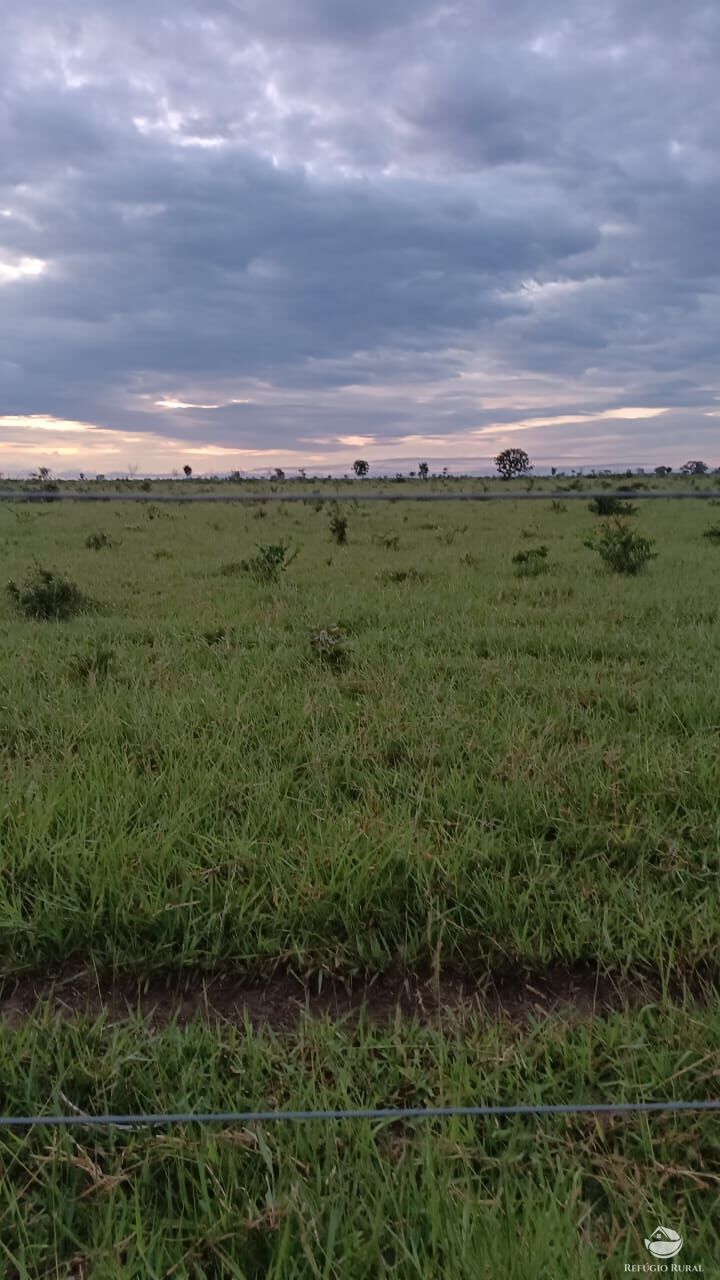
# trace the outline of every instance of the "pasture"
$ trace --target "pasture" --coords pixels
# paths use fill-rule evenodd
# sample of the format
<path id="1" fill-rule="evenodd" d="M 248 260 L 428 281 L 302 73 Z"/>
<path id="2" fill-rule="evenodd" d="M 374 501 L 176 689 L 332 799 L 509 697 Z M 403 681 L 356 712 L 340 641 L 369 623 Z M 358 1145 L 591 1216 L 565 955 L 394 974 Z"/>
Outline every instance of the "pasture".
<path id="1" fill-rule="evenodd" d="M 718 1096 L 716 959 L 720 930 L 720 545 L 703 534 L 720 520 L 717 505 L 693 500 L 642 503 L 628 522 L 656 553 L 638 574 L 611 573 L 587 542 L 602 523 L 583 502 L 363 503 L 339 486 L 337 509 L 314 502 L 197 505 L 0 503 L 3 581 L 23 585 L 38 567 L 68 576 L 87 604 L 64 622 L 27 617 L 9 591 L 0 591 L 1 953 L 0 1111 L 189 1110 Z M 432 1277 L 611 1277 L 648 1258 L 641 1240 L 661 1221 L 686 1233 L 685 1260 L 711 1268 L 715 1255 L 720 1120 L 693 1116 L 638 1118 L 281 1126 L 218 1131 L 5 1133 L 0 1142 L 0 1252 L 8 1276 Z M 378 990 L 404 979 L 436 996 L 432 1016 L 316 1011 L 312 1005 L 327 988 Z M 171 995 L 217 977 L 269 982 L 267 1018 L 209 1017 L 200 997 L 176 1019 Z M 102 994 L 123 984 L 169 991 L 163 1018 L 57 1002 L 78 975 Z M 289 980 L 306 993 L 307 1013 L 285 1018 L 276 1009 Z M 550 975 L 583 998 L 538 1003 L 532 994 Z M 444 1013 L 442 983 L 463 983 L 474 999 Z M 513 986 L 513 1010 L 487 995 Z"/>

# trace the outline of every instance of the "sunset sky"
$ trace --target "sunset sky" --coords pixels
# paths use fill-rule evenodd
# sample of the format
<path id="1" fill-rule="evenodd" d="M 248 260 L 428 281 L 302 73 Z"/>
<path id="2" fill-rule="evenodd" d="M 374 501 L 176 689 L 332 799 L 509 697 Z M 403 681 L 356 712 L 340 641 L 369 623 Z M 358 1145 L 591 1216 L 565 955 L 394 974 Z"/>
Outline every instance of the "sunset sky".
<path id="1" fill-rule="evenodd" d="M 716 0 L 458 0 L 33 0 L 5 0 L 0 17 L 0 472 L 18 475 L 45 464 L 57 473 L 170 472 L 188 462 L 196 473 L 281 467 L 344 471 L 361 455 L 377 470 L 411 469 L 423 458 L 435 468 L 484 470 L 502 447 L 522 445 L 538 467 L 680 464 L 692 457 L 720 466 L 720 153 L 718 146 L 720 7 Z"/>

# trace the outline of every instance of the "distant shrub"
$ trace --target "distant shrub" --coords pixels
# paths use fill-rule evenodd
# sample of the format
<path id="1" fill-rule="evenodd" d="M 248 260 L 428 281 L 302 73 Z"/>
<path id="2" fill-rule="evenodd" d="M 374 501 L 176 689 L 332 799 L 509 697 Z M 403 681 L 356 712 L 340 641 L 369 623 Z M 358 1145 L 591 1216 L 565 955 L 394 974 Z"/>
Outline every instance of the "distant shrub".
<path id="1" fill-rule="evenodd" d="M 598 551 L 604 563 L 614 572 L 631 575 L 639 573 L 651 558 L 656 558 L 656 553 L 652 549 L 654 542 L 636 534 L 617 517 L 612 524 L 606 524 L 600 537 L 597 541 L 590 539 L 584 544 L 590 548 Z"/>
<path id="2" fill-rule="evenodd" d="M 110 535 L 105 532 L 99 532 L 88 535 L 85 541 L 85 546 L 89 549 L 98 550 L 107 547 L 111 547 L 113 543 Z"/>
<path id="3" fill-rule="evenodd" d="M 548 547 L 544 545 L 536 548 L 531 548 L 517 552 L 511 559 L 516 568 L 516 575 L 523 577 L 533 577 L 548 572 L 550 567 L 547 559 L 548 553 Z"/>
<path id="4" fill-rule="evenodd" d="M 10 580 L 6 588 L 8 594 L 20 612 L 29 618 L 48 620 L 66 620 L 78 614 L 89 611 L 92 607 L 92 603 L 84 594 L 77 585 L 66 577 L 40 567 L 20 585 Z"/>
<path id="5" fill-rule="evenodd" d="M 387 570 L 382 572 L 379 576 L 382 580 L 394 583 L 401 583 L 407 581 L 427 581 L 428 575 L 425 571 L 421 571 L 412 567 L 406 570 Z"/>
<path id="6" fill-rule="evenodd" d="M 555 513 L 566 513 L 568 509 L 567 505 L 557 500 L 553 499 L 551 503 L 551 511 Z"/>
<path id="7" fill-rule="evenodd" d="M 349 657 L 347 646 L 347 634 L 336 624 L 310 631 L 310 644 L 314 653 L 324 665 L 336 668 L 346 667 Z"/>
<path id="8" fill-rule="evenodd" d="M 55 496 L 59 493 L 60 487 L 59 483 L 52 479 L 45 479 L 38 477 L 41 481 L 42 485 L 43 501 L 47 503 L 60 500 Z"/>
<path id="9" fill-rule="evenodd" d="M 115 651 L 111 648 L 102 647 L 98 646 L 87 654 L 74 656 L 71 666 L 74 675 L 83 680 L 93 683 L 110 675 L 115 664 L 116 658 Z"/>
<path id="10" fill-rule="evenodd" d="M 152 482 L 148 479 L 144 479 L 140 484 L 140 490 L 144 492 L 150 492 L 152 489 Z"/>
<path id="11" fill-rule="evenodd" d="M 297 549 L 288 557 L 289 546 L 281 543 L 273 545 L 259 546 L 257 555 L 247 560 L 240 562 L 242 571 L 247 572 L 259 582 L 271 582 L 277 580 L 281 572 L 285 572 L 298 553 Z"/>
<path id="12" fill-rule="evenodd" d="M 478 558 L 470 552 L 466 552 L 460 557 L 461 563 L 470 568 L 477 568 L 480 562 Z"/>
<path id="13" fill-rule="evenodd" d="M 253 519 L 263 519 L 267 517 L 267 512 L 264 506 L 259 506 L 253 514 Z"/>
<path id="14" fill-rule="evenodd" d="M 438 536 L 438 541 L 442 542 L 446 545 L 453 545 L 457 537 L 465 534 L 468 529 L 468 525 L 463 526 L 456 526 L 441 532 Z"/>
<path id="15" fill-rule="evenodd" d="M 592 514 L 603 517 L 622 516 L 631 516 L 637 514 L 637 507 L 612 495 L 600 495 L 588 504 L 588 509 Z"/>
<path id="16" fill-rule="evenodd" d="M 174 520 L 175 516 L 166 506 L 161 507 L 152 502 L 148 502 L 147 499 L 141 499 L 140 503 L 146 517 L 149 520 L 161 519 L 166 520 Z"/>
<path id="17" fill-rule="evenodd" d="M 202 639 L 211 647 L 226 643 L 228 638 L 228 628 L 225 626 L 209 629 L 201 633 Z"/>
<path id="18" fill-rule="evenodd" d="M 705 530 L 703 536 L 712 542 L 720 544 L 720 524 L 712 526 Z"/>
<path id="19" fill-rule="evenodd" d="M 400 540 L 398 535 L 379 535 L 373 535 L 373 541 L 387 550 L 398 550 L 400 546 Z"/>
<path id="20" fill-rule="evenodd" d="M 339 508 L 334 508 L 331 512 L 329 525 L 331 534 L 335 542 L 339 545 L 344 545 L 347 540 L 347 533 L 348 519 L 340 512 Z"/>

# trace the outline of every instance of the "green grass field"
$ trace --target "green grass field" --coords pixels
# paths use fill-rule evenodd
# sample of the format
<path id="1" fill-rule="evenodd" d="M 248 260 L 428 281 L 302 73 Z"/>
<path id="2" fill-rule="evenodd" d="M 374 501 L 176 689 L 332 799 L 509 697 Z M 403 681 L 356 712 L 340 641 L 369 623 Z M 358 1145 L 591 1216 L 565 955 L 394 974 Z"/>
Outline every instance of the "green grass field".
<path id="1" fill-rule="evenodd" d="M 584 542 L 600 524 L 583 501 L 478 503 L 354 503 L 358 486 L 337 487 L 348 543 L 333 542 L 327 505 L 272 505 L 0 504 L 4 581 L 22 582 L 37 565 L 67 574 L 95 604 L 67 622 L 27 620 L 2 590 L 0 955 L 6 989 L 22 974 L 178 975 L 201 972 L 369 979 L 386 971 L 488 977 L 584 966 L 622 981 L 649 974 L 662 994 L 656 1003 L 588 1020 L 560 1015 L 530 1024 L 479 1016 L 436 1029 L 398 1020 L 388 1028 L 317 1020 L 286 1030 L 75 1021 L 59 1024 L 47 1009 L 0 1034 L 0 1111 L 97 1110 L 595 1100 L 718 1096 L 717 948 L 720 937 L 720 546 L 702 535 L 720 516 L 708 501 L 645 502 L 630 522 L 658 554 L 637 577 L 610 573 Z M 430 1122 L 408 1126 L 353 1124 L 218 1132 L 6 1134 L 0 1142 L 0 1250 L 8 1276 L 481 1277 L 608 1277 L 650 1259 L 641 1241 L 661 1220 L 686 1234 L 682 1261 L 716 1268 L 720 1121 L 708 1115 L 595 1121 Z M 241 566 L 260 546 L 283 543 L 298 553 L 276 582 L 259 582 Z M 547 572 L 519 577 L 513 554 L 546 545 Z M 338 626 L 341 651 L 315 636 Z M 85 540 L 104 531 L 111 543 L 93 551 Z M 704 982 L 701 1002 L 676 996 Z"/>

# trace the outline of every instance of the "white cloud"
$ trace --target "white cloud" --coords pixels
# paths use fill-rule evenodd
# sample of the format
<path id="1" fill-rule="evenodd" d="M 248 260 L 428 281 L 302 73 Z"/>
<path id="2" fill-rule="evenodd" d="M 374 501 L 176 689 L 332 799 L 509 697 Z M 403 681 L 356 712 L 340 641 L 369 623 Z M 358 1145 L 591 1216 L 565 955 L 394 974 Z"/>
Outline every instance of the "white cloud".
<path id="1" fill-rule="evenodd" d="M 14 260 L 0 259 L 0 285 L 11 283 L 24 278 L 40 277 L 45 271 L 48 264 L 42 259 L 29 256 L 23 256 Z"/>

